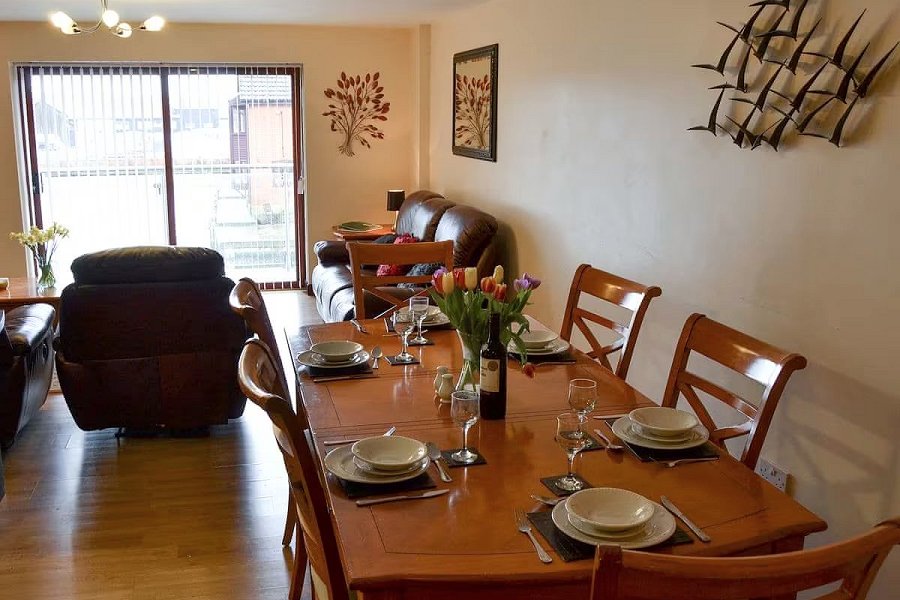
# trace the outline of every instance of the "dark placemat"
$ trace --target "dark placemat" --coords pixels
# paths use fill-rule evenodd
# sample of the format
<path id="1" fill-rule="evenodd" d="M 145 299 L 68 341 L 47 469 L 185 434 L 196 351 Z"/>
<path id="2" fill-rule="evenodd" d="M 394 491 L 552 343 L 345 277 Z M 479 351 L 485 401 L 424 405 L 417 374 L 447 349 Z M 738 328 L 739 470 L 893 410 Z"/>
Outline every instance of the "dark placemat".
<path id="1" fill-rule="evenodd" d="M 565 563 L 577 560 L 585 560 L 594 558 L 596 547 L 574 539 L 559 530 L 552 521 L 551 511 L 541 511 L 527 514 L 529 520 L 548 542 Z M 693 543 L 693 539 L 683 530 L 679 526 L 668 540 L 650 548 L 660 548 L 682 544 Z"/>
<path id="2" fill-rule="evenodd" d="M 527 361 L 535 365 L 543 363 L 576 363 L 577 361 L 569 350 L 559 354 L 543 355 L 527 355 Z M 510 352 L 509 357 L 517 361 L 519 361 L 520 354 L 514 352 Z"/>
<path id="3" fill-rule="evenodd" d="M 409 340 L 408 345 L 408 346 L 412 347 L 417 346 L 428 346 L 433 345 L 436 343 L 434 341 L 426 338 L 424 342 L 417 342 L 413 340 Z"/>
<path id="4" fill-rule="evenodd" d="M 474 462 L 466 463 L 459 462 L 452 458 L 452 454 L 462 449 L 460 448 L 441 451 L 441 455 L 445 460 L 448 466 L 452 468 L 459 467 L 474 466 L 484 464 L 488 463 L 487 462 L 483 455 L 475 448 L 470 447 L 469 450 L 479 456 Z"/>
<path id="5" fill-rule="evenodd" d="M 605 449 L 605 445 L 600 442 L 588 434 L 588 444 L 579 452 L 585 452 L 592 451 L 601 450 Z"/>
<path id="6" fill-rule="evenodd" d="M 355 375 L 368 374 L 372 373 L 372 366 L 368 360 L 358 365 L 342 368 L 324 368 L 307 366 L 303 367 L 311 378 L 351 375 Z"/>
<path id="7" fill-rule="evenodd" d="M 708 442 L 700 446 L 694 448 L 677 450 L 660 450 L 641 447 L 627 442 L 623 442 L 636 457 L 643 462 L 653 462 L 666 461 L 689 458 L 706 458 L 719 456 L 713 445 Z"/>
<path id="8" fill-rule="evenodd" d="M 568 496 L 580 490 L 569 491 L 559 487 L 556 485 L 556 481 L 565 476 L 564 474 L 547 477 L 540 479 L 541 483 L 557 496 Z M 574 474 L 575 478 L 584 484 L 581 489 L 585 489 L 595 487 L 578 474 Z"/>
<path id="9" fill-rule="evenodd" d="M 412 479 L 401 482 L 386 484 L 371 484 L 348 481 L 340 478 L 338 480 L 348 498 L 353 499 L 403 492 L 408 492 L 436 488 L 437 486 L 435 482 L 426 471 L 420 475 Z"/>
<path id="10" fill-rule="evenodd" d="M 454 329 L 452 323 L 446 322 L 447 323 L 435 324 L 423 323 L 423 332 L 430 329 L 435 330 L 441 330 Z M 385 318 L 383 319 L 385 327 L 387 333 L 395 333 L 395 330 L 393 324 L 389 318 Z"/>
<path id="11" fill-rule="evenodd" d="M 421 362 L 419 360 L 414 358 L 414 360 L 406 362 L 398 362 L 395 356 L 385 356 L 384 358 L 393 366 L 402 366 L 418 364 Z"/>

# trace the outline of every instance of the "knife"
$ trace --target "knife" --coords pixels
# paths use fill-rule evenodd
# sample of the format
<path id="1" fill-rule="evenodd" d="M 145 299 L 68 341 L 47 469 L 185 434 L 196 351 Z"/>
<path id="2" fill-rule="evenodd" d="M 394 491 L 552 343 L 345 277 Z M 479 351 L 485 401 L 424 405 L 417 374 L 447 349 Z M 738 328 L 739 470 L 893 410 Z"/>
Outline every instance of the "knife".
<path id="1" fill-rule="evenodd" d="M 315 383 L 323 383 L 328 382 L 361 379 L 375 378 L 379 375 L 367 373 L 365 374 L 339 376 L 312 377 L 311 380 Z"/>
<path id="2" fill-rule="evenodd" d="M 440 496 L 450 492 L 446 489 L 439 490 L 433 490 L 418 494 L 395 496 L 381 498 L 357 500 L 355 505 L 362 507 L 391 502 L 407 500 L 422 499 Z"/>
<path id="3" fill-rule="evenodd" d="M 701 542 L 707 543 L 711 541 L 709 536 L 700 528 L 684 515 L 666 496 L 661 496 L 661 504 L 678 518 L 699 538 Z"/>
<path id="4" fill-rule="evenodd" d="M 630 413 L 619 413 L 621 414 L 598 415 L 593 416 L 592 418 L 598 420 L 616 419 L 628 416 Z"/>
<path id="5" fill-rule="evenodd" d="M 356 328 L 360 333 L 367 334 L 369 333 L 365 327 L 356 319 L 351 319 L 351 322 Z"/>

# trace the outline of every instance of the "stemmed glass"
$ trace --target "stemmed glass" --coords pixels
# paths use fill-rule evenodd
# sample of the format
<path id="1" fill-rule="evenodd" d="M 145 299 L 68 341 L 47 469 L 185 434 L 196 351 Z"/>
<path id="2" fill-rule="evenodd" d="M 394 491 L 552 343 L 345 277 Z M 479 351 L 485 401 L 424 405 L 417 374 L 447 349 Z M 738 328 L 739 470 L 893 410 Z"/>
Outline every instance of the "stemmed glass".
<path id="1" fill-rule="evenodd" d="M 574 461 L 578 453 L 585 448 L 588 442 L 588 436 L 584 433 L 585 420 L 578 414 L 568 412 L 557 416 L 557 426 L 556 441 L 568 455 L 568 474 L 555 482 L 558 487 L 567 491 L 577 491 L 583 488 L 584 484 L 574 475 Z"/>
<path id="2" fill-rule="evenodd" d="M 597 382 L 589 379 L 576 378 L 569 381 L 568 396 L 568 402 L 570 406 L 579 416 L 582 421 L 586 420 L 588 414 L 595 409 L 597 398 Z"/>
<path id="3" fill-rule="evenodd" d="M 463 448 L 450 455 L 455 461 L 466 464 L 474 463 L 479 456 L 469 450 L 467 440 L 468 432 L 478 419 L 480 414 L 479 395 L 475 392 L 464 390 L 451 392 L 451 417 L 454 423 L 463 429 Z"/>
<path id="4" fill-rule="evenodd" d="M 429 341 L 423 337 L 423 323 L 427 316 L 429 301 L 428 297 L 418 296 L 414 296 L 409 299 L 409 309 L 413 316 L 418 327 L 418 334 L 411 341 L 417 344 L 425 344 Z"/>
<path id="5" fill-rule="evenodd" d="M 408 338 L 414 326 L 412 312 L 402 311 L 397 311 L 393 313 L 392 319 L 395 332 L 401 336 L 402 349 L 401 353 L 394 357 L 394 361 L 402 363 L 410 363 L 415 361 L 415 357 L 408 352 Z"/>

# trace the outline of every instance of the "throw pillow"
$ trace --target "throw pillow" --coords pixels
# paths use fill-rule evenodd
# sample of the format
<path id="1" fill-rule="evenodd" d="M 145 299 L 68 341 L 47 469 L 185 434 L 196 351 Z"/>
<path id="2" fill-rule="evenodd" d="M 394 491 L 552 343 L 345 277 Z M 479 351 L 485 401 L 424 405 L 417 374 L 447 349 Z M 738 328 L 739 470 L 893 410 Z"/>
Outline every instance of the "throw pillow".
<path id="1" fill-rule="evenodd" d="M 406 274 L 410 267 L 410 265 L 380 265 L 376 271 L 377 276 L 402 276 Z M 410 234 L 403 234 L 396 237 L 393 243 L 398 244 L 414 243 L 420 241 L 416 237 Z"/>
<path id="2" fill-rule="evenodd" d="M 372 241 L 372 243 L 383 244 L 393 244 L 398 236 L 395 234 L 388 234 L 381 236 Z"/>
<path id="3" fill-rule="evenodd" d="M 443 266 L 441 263 L 420 263 L 413 266 L 406 274 L 409 276 L 429 276 L 434 274 L 437 270 Z M 407 283 L 400 283 L 397 287 L 413 289 L 419 289 L 423 287 L 421 284 Z"/>

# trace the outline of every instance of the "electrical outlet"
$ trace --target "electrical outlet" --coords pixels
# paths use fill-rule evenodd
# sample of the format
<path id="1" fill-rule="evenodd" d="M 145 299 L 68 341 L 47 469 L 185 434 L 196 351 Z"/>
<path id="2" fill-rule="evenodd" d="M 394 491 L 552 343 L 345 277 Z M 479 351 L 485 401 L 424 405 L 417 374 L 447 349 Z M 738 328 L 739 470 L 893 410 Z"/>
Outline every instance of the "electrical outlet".
<path id="1" fill-rule="evenodd" d="M 787 492 L 787 488 L 789 477 L 789 473 L 783 470 L 764 459 L 760 459 L 756 467 L 755 472 L 767 481 L 783 492 Z"/>

